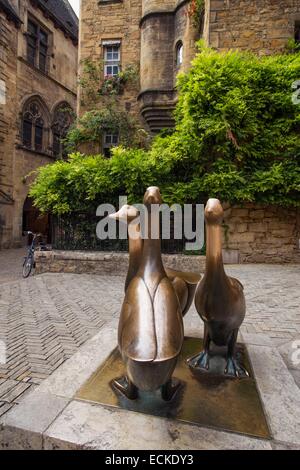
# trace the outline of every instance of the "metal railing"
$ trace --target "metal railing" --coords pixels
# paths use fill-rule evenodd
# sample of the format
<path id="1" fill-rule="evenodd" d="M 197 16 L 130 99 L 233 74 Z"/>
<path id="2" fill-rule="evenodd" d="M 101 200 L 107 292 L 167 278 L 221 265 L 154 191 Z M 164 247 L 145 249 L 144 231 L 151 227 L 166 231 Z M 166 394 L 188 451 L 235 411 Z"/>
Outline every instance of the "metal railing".
<path id="1" fill-rule="evenodd" d="M 53 218 L 52 227 L 52 245 L 53 249 L 66 250 L 95 251 L 119 251 L 124 252 L 128 251 L 128 240 L 119 239 L 113 240 L 99 240 L 96 234 L 96 227 L 100 219 L 94 215 L 86 213 L 78 213 L 74 214 L 70 214 Z M 186 240 L 184 237 L 180 240 L 172 238 L 167 240 L 162 240 L 162 252 L 168 254 L 185 253 L 185 245 L 187 241 L 191 242 L 191 240 Z M 171 217 L 171 237 L 173 232 L 173 221 Z M 188 254 L 204 254 L 204 248 L 201 252 Z M 118 221 L 117 223 L 117 235 L 118 233 Z"/>

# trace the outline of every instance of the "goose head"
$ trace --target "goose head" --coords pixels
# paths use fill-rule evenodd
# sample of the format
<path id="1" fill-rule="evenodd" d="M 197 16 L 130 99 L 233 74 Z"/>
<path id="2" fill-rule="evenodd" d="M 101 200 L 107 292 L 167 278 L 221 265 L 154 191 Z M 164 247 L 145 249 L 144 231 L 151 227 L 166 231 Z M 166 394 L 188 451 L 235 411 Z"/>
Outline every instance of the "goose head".
<path id="1" fill-rule="evenodd" d="M 224 215 L 224 211 L 220 202 L 218 199 L 211 198 L 208 201 L 205 208 L 205 219 L 207 224 L 215 225 L 219 225 L 222 223 Z"/>
<path id="2" fill-rule="evenodd" d="M 109 218 L 121 221 L 122 222 L 129 224 L 139 217 L 139 213 L 138 209 L 133 206 L 126 204 L 125 205 L 121 207 L 121 209 L 117 212 L 109 215 Z"/>
<path id="3" fill-rule="evenodd" d="M 162 204 L 162 199 L 160 191 L 158 187 L 152 186 L 147 189 L 145 194 L 144 197 L 144 201 L 143 201 L 146 206 L 155 205 L 153 204 L 158 204 L 158 205 Z"/>

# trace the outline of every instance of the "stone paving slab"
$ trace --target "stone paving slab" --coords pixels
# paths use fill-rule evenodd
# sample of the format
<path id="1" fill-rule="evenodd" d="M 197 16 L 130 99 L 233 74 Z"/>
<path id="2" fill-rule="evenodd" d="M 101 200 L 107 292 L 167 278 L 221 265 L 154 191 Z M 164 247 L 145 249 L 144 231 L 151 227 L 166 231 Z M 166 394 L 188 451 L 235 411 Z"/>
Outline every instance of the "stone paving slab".
<path id="1" fill-rule="evenodd" d="M 45 433 L 44 438 L 44 449 L 88 449 L 117 450 L 198 450 L 237 449 L 248 449 L 271 450 L 271 442 L 229 433 L 217 431 L 212 429 L 202 428 L 174 421 L 122 410 L 112 409 L 87 403 L 72 401 L 64 411 Z"/>
<path id="2" fill-rule="evenodd" d="M 169 449 L 173 450 L 200 449 L 260 449 L 269 450 L 277 448 L 296 448 L 300 446 L 300 393 L 277 349 L 270 343 L 266 347 L 264 335 L 245 335 L 244 340 L 247 346 L 258 387 L 268 419 L 273 440 L 257 439 L 232 433 L 209 429 L 162 418 L 144 415 L 110 407 L 84 402 L 73 398 L 76 392 L 96 368 L 97 369 L 111 351 L 113 335 L 116 335 L 117 320 L 113 319 L 92 339 L 82 346 L 78 352 L 45 381 L 37 390 L 26 397 L 18 406 L 7 413 L 2 420 L 2 430 L 0 436 L 1 448 L 21 448 L 70 449 Z M 191 320 L 185 319 L 187 327 Z M 100 353 L 98 344 L 103 345 Z"/>

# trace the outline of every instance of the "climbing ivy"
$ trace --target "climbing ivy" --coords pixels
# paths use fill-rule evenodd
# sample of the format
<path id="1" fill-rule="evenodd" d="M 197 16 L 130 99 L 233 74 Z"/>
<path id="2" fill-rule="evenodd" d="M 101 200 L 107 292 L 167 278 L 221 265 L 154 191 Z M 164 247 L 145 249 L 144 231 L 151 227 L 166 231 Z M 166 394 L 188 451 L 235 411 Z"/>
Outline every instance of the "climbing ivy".
<path id="1" fill-rule="evenodd" d="M 119 109 L 115 103 L 110 103 L 110 106 L 85 112 L 82 117 L 78 118 L 72 126 L 63 142 L 66 149 L 69 153 L 75 152 L 79 150 L 84 143 L 97 144 L 99 149 L 101 146 L 103 133 L 106 132 L 119 135 L 119 143 L 127 147 L 146 147 L 149 138 L 147 132 L 141 127 L 136 119 L 128 113 Z"/>
<path id="2" fill-rule="evenodd" d="M 148 135 L 141 127 L 138 121 L 131 115 L 127 112 L 122 110 L 119 105 L 119 97 L 125 91 L 126 87 L 137 85 L 138 79 L 138 75 L 136 67 L 132 65 L 127 66 L 115 76 L 108 76 L 103 78 L 103 61 L 94 62 L 89 58 L 82 61 L 81 65 L 82 71 L 79 79 L 81 106 L 90 108 L 82 116 L 75 120 L 63 142 L 66 149 L 69 153 L 79 151 L 82 145 L 86 143 L 95 144 L 101 146 L 102 137 L 104 132 L 118 133 L 120 145 L 138 147 L 147 145 Z"/>

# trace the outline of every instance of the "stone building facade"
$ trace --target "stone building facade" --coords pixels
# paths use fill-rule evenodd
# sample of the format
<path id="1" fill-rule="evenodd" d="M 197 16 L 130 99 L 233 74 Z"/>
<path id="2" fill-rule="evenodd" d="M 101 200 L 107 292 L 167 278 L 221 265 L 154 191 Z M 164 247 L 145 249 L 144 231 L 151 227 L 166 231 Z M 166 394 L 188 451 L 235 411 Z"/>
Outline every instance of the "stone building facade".
<path id="1" fill-rule="evenodd" d="M 22 230 L 30 230 L 42 232 L 49 237 L 49 217 L 41 218 L 28 197 L 29 185 L 33 178 L 32 172 L 40 166 L 49 163 L 62 156 L 63 149 L 60 140 L 64 135 L 76 111 L 78 48 L 78 20 L 67 0 L 0 0 L 0 247 L 16 246 L 23 242 Z"/>

